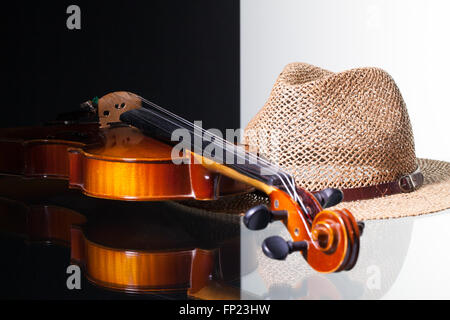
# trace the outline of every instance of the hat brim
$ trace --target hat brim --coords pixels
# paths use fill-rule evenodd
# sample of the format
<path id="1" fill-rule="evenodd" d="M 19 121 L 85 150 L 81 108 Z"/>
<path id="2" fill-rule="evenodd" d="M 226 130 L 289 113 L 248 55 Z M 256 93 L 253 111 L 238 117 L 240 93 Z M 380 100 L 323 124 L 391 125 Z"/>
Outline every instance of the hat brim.
<path id="1" fill-rule="evenodd" d="M 342 203 L 335 207 L 335 209 L 346 208 L 352 212 L 356 219 L 361 220 L 368 220 L 394 218 L 422 215 L 436 212 L 450 208 L 450 163 L 441 161 L 426 159 L 417 159 L 418 164 L 421 171 L 424 176 L 424 185 L 417 190 L 413 192 L 393 195 L 366 200 L 347 202 Z"/>
<path id="2" fill-rule="evenodd" d="M 450 163 L 442 161 L 426 159 L 417 159 L 418 164 L 424 177 L 424 185 L 415 191 L 408 193 L 392 195 L 373 199 L 348 202 L 343 202 L 330 210 L 346 208 L 354 215 L 357 220 L 367 220 L 397 218 L 401 217 L 414 216 L 436 212 L 450 208 Z M 218 200 L 205 202 L 201 201 L 185 201 L 181 202 L 182 205 L 216 213 L 243 214 L 250 208 L 261 203 L 269 203 L 268 198 L 257 193 L 248 193 L 250 194 L 224 197 Z"/>

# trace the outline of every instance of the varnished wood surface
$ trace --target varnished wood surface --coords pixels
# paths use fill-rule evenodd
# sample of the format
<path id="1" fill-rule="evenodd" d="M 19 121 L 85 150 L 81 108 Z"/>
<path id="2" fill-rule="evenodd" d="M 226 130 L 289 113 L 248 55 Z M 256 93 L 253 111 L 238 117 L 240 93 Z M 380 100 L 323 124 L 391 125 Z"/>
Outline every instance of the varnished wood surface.
<path id="1" fill-rule="evenodd" d="M 98 124 L 90 123 L 85 124 L 67 125 L 62 124 L 37 127 L 12 128 L 0 129 L 0 147 L 3 152 L 0 158 L 0 174 L 20 175 L 26 177 L 37 177 L 67 179 L 69 171 L 69 163 L 67 151 L 68 147 L 80 147 L 86 144 L 94 143 L 98 137 Z"/>
<path id="2" fill-rule="evenodd" d="M 90 280 L 97 284 L 111 289 L 138 292 L 161 290 L 167 291 L 172 290 L 185 290 L 190 287 L 191 264 L 196 251 L 195 249 L 175 252 L 150 252 L 138 250 L 121 250 L 100 245 L 86 239 L 82 231 L 78 230 L 72 230 L 72 243 L 79 243 L 80 253 L 72 248 L 72 258 L 75 262 L 85 265 L 85 269 Z M 207 270 L 209 275 L 212 270 Z"/>
<path id="3" fill-rule="evenodd" d="M 56 206 L 47 205 L 37 206 L 27 206 L 20 202 L 4 198 L 0 198 L 0 229 L 1 231 L 24 236 L 30 241 L 37 242 L 43 242 L 56 243 L 66 245 L 70 245 L 70 226 L 77 224 L 82 224 L 86 221 L 85 217 L 74 211 Z"/>
<path id="4" fill-rule="evenodd" d="M 69 183 L 72 188 L 79 188 L 87 195 L 94 197 L 109 199 L 142 201 L 163 200 L 177 200 L 189 198 L 200 200 L 211 200 L 223 195 L 241 193 L 251 191 L 252 187 L 227 177 L 220 178 L 218 174 L 205 169 L 202 165 L 181 157 L 172 158 L 172 147 L 144 135 L 138 129 L 128 126 L 114 126 L 109 128 L 102 129 L 102 143 L 82 148 L 69 148 L 69 160 L 70 164 L 69 177 Z M 173 163 L 173 160 L 182 160 L 186 159 L 184 163 L 178 165 Z"/>
<path id="5" fill-rule="evenodd" d="M 154 139 L 147 137 L 134 127 L 117 125 L 120 115 L 124 112 L 141 107 L 142 103 L 139 97 L 129 92 L 113 92 L 99 99 L 97 109 L 100 123 L 70 124 L 57 124 L 39 127 L 0 129 L 0 147 L 4 151 L 0 158 L 0 174 L 20 175 L 29 178 L 45 178 L 68 179 L 70 187 L 80 189 L 87 195 L 99 198 L 136 201 L 177 200 L 192 198 L 199 200 L 212 200 L 224 195 L 248 192 L 253 189 L 245 184 L 209 171 L 199 164 L 187 164 L 175 165 L 172 161 L 183 160 L 183 156 L 173 156 L 171 147 Z"/>
<path id="6" fill-rule="evenodd" d="M 72 259 L 84 266 L 90 280 L 97 284 L 111 289 L 130 292 L 145 292 L 179 290 L 190 290 L 194 292 L 201 289 L 210 279 L 220 280 L 225 279 L 240 278 L 240 268 L 236 264 L 235 255 L 239 252 L 240 242 L 237 234 L 228 240 L 214 240 L 216 236 L 207 234 L 214 231 L 208 228 L 209 223 L 215 224 L 214 220 L 190 216 L 185 212 L 164 212 L 150 214 L 136 211 L 129 211 L 126 216 L 117 212 L 109 213 L 109 219 L 101 217 L 81 228 L 72 228 Z M 200 229 L 205 238 L 201 240 L 191 232 L 191 228 Z M 220 279 L 216 275 L 214 270 L 221 270 Z M 237 268 L 228 266 L 235 264 Z M 220 223 L 215 226 L 220 227 Z"/>

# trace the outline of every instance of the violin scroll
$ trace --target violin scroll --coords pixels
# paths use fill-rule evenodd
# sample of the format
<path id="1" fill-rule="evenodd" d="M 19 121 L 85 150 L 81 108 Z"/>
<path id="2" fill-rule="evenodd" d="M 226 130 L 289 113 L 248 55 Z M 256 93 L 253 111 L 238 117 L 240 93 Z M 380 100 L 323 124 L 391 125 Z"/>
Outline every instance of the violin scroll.
<path id="1" fill-rule="evenodd" d="M 276 235 L 263 240 L 262 249 L 265 255 L 272 259 L 283 260 L 291 253 L 300 252 L 311 267 L 318 272 L 328 273 L 351 269 L 356 263 L 359 251 L 360 226 L 348 210 L 325 210 L 321 207 L 321 203 L 327 204 L 334 203 L 340 198 L 340 192 L 335 192 L 336 189 L 328 189 L 321 193 L 312 194 L 304 190 L 300 192 L 303 201 L 302 205 L 293 200 L 286 192 L 277 189 L 272 191 L 269 195 L 271 202 L 271 209 L 261 205 L 248 210 L 244 218 L 244 223 L 250 230 L 259 230 L 265 227 L 274 220 L 281 220 L 286 226 L 293 240 L 287 241 Z M 318 199 L 317 194 L 322 198 Z"/>

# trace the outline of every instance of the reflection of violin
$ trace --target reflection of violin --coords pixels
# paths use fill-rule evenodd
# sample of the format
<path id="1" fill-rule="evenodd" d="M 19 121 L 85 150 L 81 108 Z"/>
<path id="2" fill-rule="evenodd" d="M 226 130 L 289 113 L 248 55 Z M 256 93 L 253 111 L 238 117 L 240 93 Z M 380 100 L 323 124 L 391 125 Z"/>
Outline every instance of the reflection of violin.
<path id="1" fill-rule="evenodd" d="M 187 136 L 182 141 L 185 151 L 182 156 L 194 159 L 214 176 L 219 174 L 251 186 L 267 194 L 271 201 L 271 210 L 264 206 L 255 207 L 247 212 L 244 221 L 247 227 L 255 230 L 265 228 L 272 220 L 282 220 L 295 241 L 286 241 L 278 237 L 270 237 L 264 241 L 263 250 L 270 258 L 285 259 L 287 255 L 295 251 L 300 251 L 309 264 L 316 270 L 322 272 L 333 272 L 350 269 L 356 264 L 359 248 L 360 226 L 348 210 L 323 210 L 323 208 L 334 206 L 342 200 L 342 194 L 339 190 L 327 189 L 313 194 L 295 185 L 295 180 L 290 174 L 240 147 L 236 146 L 164 109 L 136 95 L 129 94 L 135 98 L 131 100 L 121 95 L 109 94 L 116 105 L 125 104 L 131 106 L 133 110 L 124 113 L 119 117 L 122 121 L 135 127 L 151 138 L 156 138 L 169 145 L 179 144 L 171 140 L 174 130 L 182 130 Z M 108 175 L 100 179 L 103 187 L 119 191 L 125 182 L 118 180 L 111 180 Z M 148 176 L 141 168 L 129 172 L 136 184 L 146 185 L 146 179 L 139 178 Z M 175 176 L 170 174 L 164 179 L 169 181 L 164 187 L 177 184 L 181 181 Z M 216 154 L 222 155 L 221 159 L 235 159 L 231 164 L 223 164 L 216 160 Z M 217 181 L 216 177 L 203 180 L 202 185 L 208 186 L 207 181 Z M 138 166 L 140 159 L 125 159 L 124 161 L 133 162 Z M 215 192 L 205 192 L 207 198 Z M 209 188 L 214 187 L 217 183 L 210 183 Z"/>
<path id="2" fill-rule="evenodd" d="M 18 201 L 8 200 L 10 199 L 0 198 L 0 231 L 6 232 L 24 237 L 31 242 L 41 242 L 51 244 L 57 244 L 66 246 L 70 245 L 70 237 L 71 239 L 70 228 L 73 225 L 81 225 L 85 223 L 86 218 L 75 211 L 56 206 L 38 205 L 34 205 L 28 206 Z"/>
<path id="3" fill-rule="evenodd" d="M 202 299 L 216 299 L 239 298 L 239 290 L 225 283 L 240 277 L 240 262 L 234 258 L 239 251 L 239 231 L 219 234 L 213 226 L 223 228 L 224 224 L 208 217 L 195 217 L 163 203 L 146 204 L 117 202 L 110 208 L 107 201 L 92 199 L 83 199 L 83 207 L 90 201 L 94 204 L 89 215 L 89 219 L 75 211 L 54 205 L 26 205 L 17 201 L 0 199 L 0 231 L 23 235 L 30 241 L 70 245 L 72 260 L 83 267 L 88 279 L 100 287 L 126 292 L 187 291 L 190 296 Z M 203 238 L 194 237 L 189 228 L 203 230 Z M 108 215 L 91 215 L 103 207 L 109 207 Z M 157 214 L 148 214 L 155 209 Z M 165 210 L 164 214 L 158 213 Z"/>
<path id="4" fill-rule="evenodd" d="M 107 219 L 98 217 L 80 227 L 76 226 L 71 228 L 71 253 L 72 261 L 83 266 L 89 280 L 100 286 L 119 291 L 140 293 L 144 292 L 188 290 L 188 294 L 199 298 L 216 299 L 239 298 L 239 290 L 223 284 L 222 281 L 239 278 L 239 264 L 231 259 L 239 250 L 239 237 L 227 239 L 220 243 L 205 244 L 192 237 L 179 215 L 175 221 L 176 214 L 168 212 L 168 206 L 159 204 L 157 210 L 165 210 L 164 215 L 149 214 L 148 206 L 136 207 L 130 210 L 130 205 L 124 204 L 120 211 L 108 213 Z M 196 228 L 204 228 L 204 232 L 211 232 L 200 224 Z M 123 215 L 123 210 L 127 210 L 127 215 Z"/>

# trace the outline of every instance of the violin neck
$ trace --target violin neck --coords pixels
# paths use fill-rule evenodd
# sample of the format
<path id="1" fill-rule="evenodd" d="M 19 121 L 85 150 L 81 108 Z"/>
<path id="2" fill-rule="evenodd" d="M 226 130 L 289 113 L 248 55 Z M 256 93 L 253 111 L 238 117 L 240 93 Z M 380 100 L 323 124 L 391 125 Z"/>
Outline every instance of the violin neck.
<path id="1" fill-rule="evenodd" d="M 172 135 L 175 130 L 183 129 L 183 138 L 186 134 L 190 138 L 181 140 L 183 148 L 203 157 L 216 162 L 219 157 L 223 161 L 218 163 L 234 170 L 247 177 L 261 182 L 270 186 L 281 186 L 282 182 L 278 173 L 278 168 L 250 153 L 240 146 L 237 146 L 221 138 L 201 129 L 190 122 L 177 116 L 162 108 L 151 103 L 147 103 L 143 108 L 136 109 L 123 113 L 120 118 L 122 121 L 140 129 L 144 134 L 163 141 L 172 145 L 177 145 L 181 141 L 172 141 Z M 214 155 L 209 154 L 212 149 L 214 150 Z"/>

